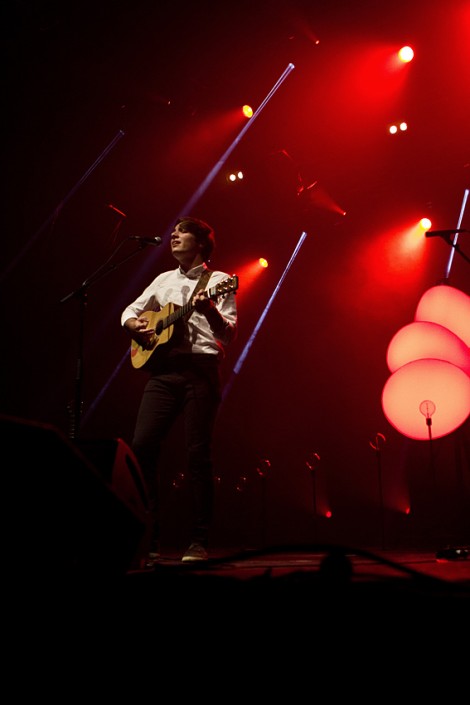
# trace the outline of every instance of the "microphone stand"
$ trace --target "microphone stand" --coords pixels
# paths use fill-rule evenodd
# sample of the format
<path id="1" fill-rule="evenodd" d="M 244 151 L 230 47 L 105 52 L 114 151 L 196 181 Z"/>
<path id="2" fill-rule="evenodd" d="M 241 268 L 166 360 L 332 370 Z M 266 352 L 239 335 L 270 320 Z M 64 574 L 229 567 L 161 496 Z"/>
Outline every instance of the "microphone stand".
<path id="1" fill-rule="evenodd" d="M 381 433 L 377 433 L 375 437 L 375 442 L 370 441 L 369 444 L 376 452 L 378 483 L 379 494 L 380 510 L 381 543 L 382 549 L 385 549 L 385 510 L 383 489 L 381 456 L 382 452 L 381 448 L 381 444 L 386 442 L 385 436 Z"/>
<path id="2" fill-rule="evenodd" d="M 456 251 L 469 263 L 470 263 L 470 257 L 465 254 L 460 247 L 458 243 L 455 238 L 452 242 L 450 235 L 446 235 L 448 236 L 443 236 L 443 239 Z M 463 231 L 461 232 L 465 232 L 467 231 Z"/>
<path id="3" fill-rule="evenodd" d="M 124 263 L 134 256 L 148 244 L 144 240 L 139 241 L 139 247 L 121 260 L 117 262 L 111 262 L 112 259 L 126 241 L 122 240 L 114 250 L 106 261 L 75 290 L 71 292 L 60 300 L 61 305 L 72 299 L 79 299 L 78 355 L 77 354 L 74 394 L 74 400 L 68 408 L 71 417 L 69 431 L 69 437 L 75 440 L 79 435 L 82 415 L 83 359 L 85 316 L 88 297 L 88 289 L 110 272 L 115 270 Z"/>

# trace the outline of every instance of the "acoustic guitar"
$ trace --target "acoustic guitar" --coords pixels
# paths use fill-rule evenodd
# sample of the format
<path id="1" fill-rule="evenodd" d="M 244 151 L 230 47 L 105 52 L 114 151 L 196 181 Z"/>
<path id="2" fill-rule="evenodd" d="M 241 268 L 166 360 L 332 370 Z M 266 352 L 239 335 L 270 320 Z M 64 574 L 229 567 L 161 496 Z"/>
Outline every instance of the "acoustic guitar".
<path id="1" fill-rule="evenodd" d="M 175 323 L 180 319 L 186 315 L 190 316 L 195 307 L 191 300 L 182 306 L 178 306 L 170 302 L 159 311 L 147 311 L 140 315 L 148 319 L 148 328 L 152 328 L 154 332 L 150 341 L 143 347 L 134 340 L 131 343 L 131 362 L 134 368 L 138 369 L 143 367 L 149 360 L 160 346 L 166 344 L 172 337 Z M 213 300 L 221 296 L 234 292 L 238 289 L 238 275 L 233 275 L 203 293 L 208 297 Z"/>

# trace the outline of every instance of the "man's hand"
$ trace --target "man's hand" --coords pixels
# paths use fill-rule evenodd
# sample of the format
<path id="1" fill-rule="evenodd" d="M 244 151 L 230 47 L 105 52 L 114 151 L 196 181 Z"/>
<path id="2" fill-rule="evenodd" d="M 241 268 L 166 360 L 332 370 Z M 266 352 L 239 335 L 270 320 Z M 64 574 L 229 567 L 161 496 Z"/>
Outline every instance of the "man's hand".
<path id="1" fill-rule="evenodd" d="M 200 291 L 195 294 L 192 300 L 196 310 L 206 316 L 208 322 L 212 330 L 216 336 L 220 335 L 223 330 L 225 329 L 226 323 L 223 317 L 217 308 L 213 300 L 208 297 L 203 291 Z"/>
<path id="2" fill-rule="evenodd" d="M 152 328 L 148 328 L 149 320 L 143 316 L 139 316 L 141 317 L 128 319 L 125 324 L 125 326 L 134 340 L 144 349 L 151 347 L 153 343 L 155 335 L 155 330 Z"/>
<path id="3" fill-rule="evenodd" d="M 192 301 L 195 308 L 199 313 L 206 314 L 211 308 L 215 308 L 214 302 L 206 295 L 204 291 L 198 291 L 193 297 Z"/>

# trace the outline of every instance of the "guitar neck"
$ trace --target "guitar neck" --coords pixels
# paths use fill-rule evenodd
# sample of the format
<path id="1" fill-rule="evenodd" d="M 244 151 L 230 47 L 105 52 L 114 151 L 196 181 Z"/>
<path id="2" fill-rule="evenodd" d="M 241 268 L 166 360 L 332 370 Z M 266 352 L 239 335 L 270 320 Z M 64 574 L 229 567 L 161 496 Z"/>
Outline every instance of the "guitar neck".
<path id="1" fill-rule="evenodd" d="M 168 315 L 166 319 L 165 326 L 166 327 L 173 325 L 178 319 L 191 312 L 194 308 L 194 305 L 191 300 Z"/>
<path id="2" fill-rule="evenodd" d="M 168 316 L 165 323 L 165 327 L 169 326 L 173 324 L 180 318 L 193 311 L 195 307 L 191 298 L 188 302 L 172 312 Z M 207 291 L 203 291 L 204 295 L 209 298 L 214 298 L 217 293 L 217 287 L 212 288 Z"/>
<path id="3" fill-rule="evenodd" d="M 195 307 L 191 296 L 191 300 L 168 314 L 162 327 L 164 328 L 171 326 L 180 318 L 193 311 Z M 207 298 L 214 299 L 219 295 L 229 293 L 226 291 L 220 291 L 221 284 L 203 292 Z M 238 286 L 238 278 L 233 277 L 235 284 L 233 285 L 231 290 L 235 290 Z"/>

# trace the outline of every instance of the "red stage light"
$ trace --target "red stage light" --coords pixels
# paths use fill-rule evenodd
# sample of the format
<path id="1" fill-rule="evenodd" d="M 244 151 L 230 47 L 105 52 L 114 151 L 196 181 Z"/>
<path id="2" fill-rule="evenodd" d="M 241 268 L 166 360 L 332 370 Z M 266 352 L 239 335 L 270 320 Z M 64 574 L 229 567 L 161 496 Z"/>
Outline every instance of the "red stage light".
<path id="1" fill-rule="evenodd" d="M 411 61 L 414 57 L 414 53 L 413 49 L 409 46 L 404 46 L 399 50 L 398 54 L 399 58 L 403 63 L 407 63 Z"/>
<path id="2" fill-rule="evenodd" d="M 428 230 L 432 227 L 432 223 L 430 219 L 426 217 L 425 217 L 421 219 L 419 224 L 422 229 L 427 231 Z"/>

